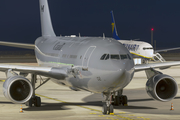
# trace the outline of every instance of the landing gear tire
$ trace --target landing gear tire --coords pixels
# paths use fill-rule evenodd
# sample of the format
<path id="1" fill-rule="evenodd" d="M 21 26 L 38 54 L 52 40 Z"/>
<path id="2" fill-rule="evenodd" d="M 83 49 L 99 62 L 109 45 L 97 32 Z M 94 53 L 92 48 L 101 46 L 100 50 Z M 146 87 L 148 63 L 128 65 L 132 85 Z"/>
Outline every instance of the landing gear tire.
<path id="1" fill-rule="evenodd" d="M 110 104 L 108 114 L 115 112 L 114 111 L 113 105 Z"/>
<path id="2" fill-rule="evenodd" d="M 33 101 L 32 103 L 32 98 L 27 102 L 24 104 L 27 106 L 32 107 Z"/>
<path id="3" fill-rule="evenodd" d="M 103 104 L 102 111 L 103 114 L 107 114 L 107 105 L 105 104 Z"/>
<path id="4" fill-rule="evenodd" d="M 127 106 L 127 96 L 124 96 L 123 94 L 122 99 L 122 104 L 123 106 Z"/>
<path id="5" fill-rule="evenodd" d="M 119 106 L 120 101 L 118 96 L 115 96 L 114 103 L 115 106 Z"/>
<path id="6" fill-rule="evenodd" d="M 35 96 L 35 97 L 30 99 L 29 101 L 24 104 L 27 106 L 32 107 L 34 103 L 35 108 L 36 107 L 41 107 L 41 98 L 37 96 Z"/>
<path id="7" fill-rule="evenodd" d="M 41 107 L 41 98 L 36 96 L 34 100 L 34 106 L 37 107 Z"/>

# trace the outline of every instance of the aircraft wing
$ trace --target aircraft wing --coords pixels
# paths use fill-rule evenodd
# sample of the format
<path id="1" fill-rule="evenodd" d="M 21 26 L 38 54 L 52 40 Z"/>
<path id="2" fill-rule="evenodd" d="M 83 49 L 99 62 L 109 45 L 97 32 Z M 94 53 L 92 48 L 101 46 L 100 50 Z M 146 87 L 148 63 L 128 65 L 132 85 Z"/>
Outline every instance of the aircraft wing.
<path id="1" fill-rule="evenodd" d="M 171 48 L 167 49 L 155 50 L 155 53 L 162 52 L 167 52 L 168 51 L 180 49 L 180 47 L 176 47 L 178 48 Z"/>
<path id="2" fill-rule="evenodd" d="M 33 66 L 29 66 L 17 65 L 1 64 L 0 65 L 0 71 L 4 71 L 2 72 L 8 71 L 6 70 L 18 71 L 22 73 L 31 73 L 39 75 L 43 75 L 44 76 L 58 79 L 62 79 L 66 77 L 67 77 L 67 73 L 68 69 L 67 67 L 60 68 L 56 67 L 47 67 Z"/>
<path id="3" fill-rule="evenodd" d="M 22 43 L 8 42 L 0 41 L 0 45 L 14 47 L 22 48 L 29 49 L 34 49 L 35 47 L 35 45 L 33 44 L 26 44 Z"/>
<path id="4" fill-rule="evenodd" d="M 180 65 L 180 61 L 176 61 L 172 62 L 168 62 L 156 63 L 145 64 L 135 65 L 134 70 L 135 68 L 135 72 L 136 72 L 148 69 L 153 68 L 161 68 L 162 69 L 168 67 Z"/>

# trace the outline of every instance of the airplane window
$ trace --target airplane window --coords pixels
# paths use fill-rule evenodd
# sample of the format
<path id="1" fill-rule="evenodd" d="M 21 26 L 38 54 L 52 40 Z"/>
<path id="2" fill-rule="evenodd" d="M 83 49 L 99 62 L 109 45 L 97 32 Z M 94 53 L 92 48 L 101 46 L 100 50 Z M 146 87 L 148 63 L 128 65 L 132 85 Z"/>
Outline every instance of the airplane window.
<path id="1" fill-rule="evenodd" d="M 143 48 L 143 50 L 149 50 L 154 48 Z"/>
<path id="2" fill-rule="evenodd" d="M 66 54 L 64 54 L 61 56 L 65 58 L 66 56 Z"/>
<path id="3" fill-rule="evenodd" d="M 124 55 L 120 55 L 120 56 L 122 60 L 127 59 L 128 59 L 127 55 L 125 53 Z"/>
<path id="4" fill-rule="evenodd" d="M 105 60 L 103 59 L 105 58 L 107 54 L 106 54 L 102 55 L 103 56 L 99 59 L 101 60 Z"/>
<path id="5" fill-rule="evenodd" d="M 109 54 L 108 54 L 105 59 L 105 60 L 109 59 Z"/>
<path id="6" fill-rule="evenodd" d="M 120 60 L 119 55 L 111 55 L 111 59 L 114 59 L 119 60 L 119 58 Z"/>
<path id="7" fill-rule="evenodd" d="M 70 55 L 70 58 L 72 58 L 76 59 L 77 57 L 77 55 Z"/>

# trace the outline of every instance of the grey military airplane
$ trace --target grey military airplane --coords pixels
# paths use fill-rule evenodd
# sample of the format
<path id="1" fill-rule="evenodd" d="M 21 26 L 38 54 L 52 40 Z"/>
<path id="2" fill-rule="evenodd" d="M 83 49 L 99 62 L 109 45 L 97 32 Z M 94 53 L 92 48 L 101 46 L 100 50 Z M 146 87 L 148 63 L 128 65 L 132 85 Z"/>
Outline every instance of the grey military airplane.
<path id="1" fill-rule="evenodd" d="M 25 44 L 21 43 L 5 42 L 1 41 L 0 45 L 10 46 L 30 49 L 34 49 L 37 61 L 40 66 L 32 66 L 12 65 L 0 64 L 0 71 L 5 71 L 7 78 L 3 85 L 3 92 L 6 98 L 15 103 L 21 104 L 24 103 L 30 107 L 34 106 L 39 107 L 41 106 L 41 100 L 39 96 L 35 96 L 35 82 L 37 79 L 37 75 L 45 76 L 49 79 L 58 84 L 67 86 L 74 90 L 82 90 L 89 91 L 95 93 L 102 93 L 105 98 L 103 102 L 102 113 L 104 114 L 113 113 L 113 105 L 127 104 L 127 97 L 124 95 L 122 95 L 124 89 L 131 81 L 135 72 L 145 70 L 147 75 L 148 80 L 146 86 L 146 90 L 149 95 L 153 98 L 160 101 L 167 101 L 171 100 L 176 96 L 178 89 L 175 79 L 156 70 L 153 68 L 162 68 L 171 66 L 180 65 L 180 61 L 174 62 L 170 62 L 147 64 L 138 65 L 134 65 L 133 59 L 129 51 L 119 42 L 112 38 L 90 37 L 57 37 L 54 32 L 51 21 L 49 10 L 48 1 L 46 0 L 39 0 L 40 4 L 41 26 L 42 32 L 42 36 L 36 39 L 35 44 Z M 27 74 L 31 74 L 31 81 L 26 78 Z"/>

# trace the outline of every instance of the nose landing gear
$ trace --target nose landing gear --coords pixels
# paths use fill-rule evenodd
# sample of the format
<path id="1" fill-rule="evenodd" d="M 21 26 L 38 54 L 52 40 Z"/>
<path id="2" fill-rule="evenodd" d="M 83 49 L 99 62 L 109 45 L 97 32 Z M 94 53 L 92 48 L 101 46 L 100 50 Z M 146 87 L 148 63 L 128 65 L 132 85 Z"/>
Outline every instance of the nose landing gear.
<path id="1" fill-rule="evenodd" d="M 102 94 L 106 96 L 105 102 L 103 102 L 102 113 L 105 114 L 109 114 L 114 112 L 114 109 L 112 103 L 111 105 L 112 100 L 111 102 L 112 98 L 112 96 L 109 92 L 108 94 Z"/>
<path id="2" fill-rule="evenodd" d="M 108 92 L 110 93 L 104 93 L 102 94 L 106 96 L 106 98 L 104 102 L 103 101 L 102 113 L 105 114 L 109 114 L 114 112 L 113 105 L 118 106 L 120 105 L 127 106 L 127 101 L 128 103 L 127 96 L 123 95 L 122 94 L 123 90 L 120 90 L 113 93 Z"/>

